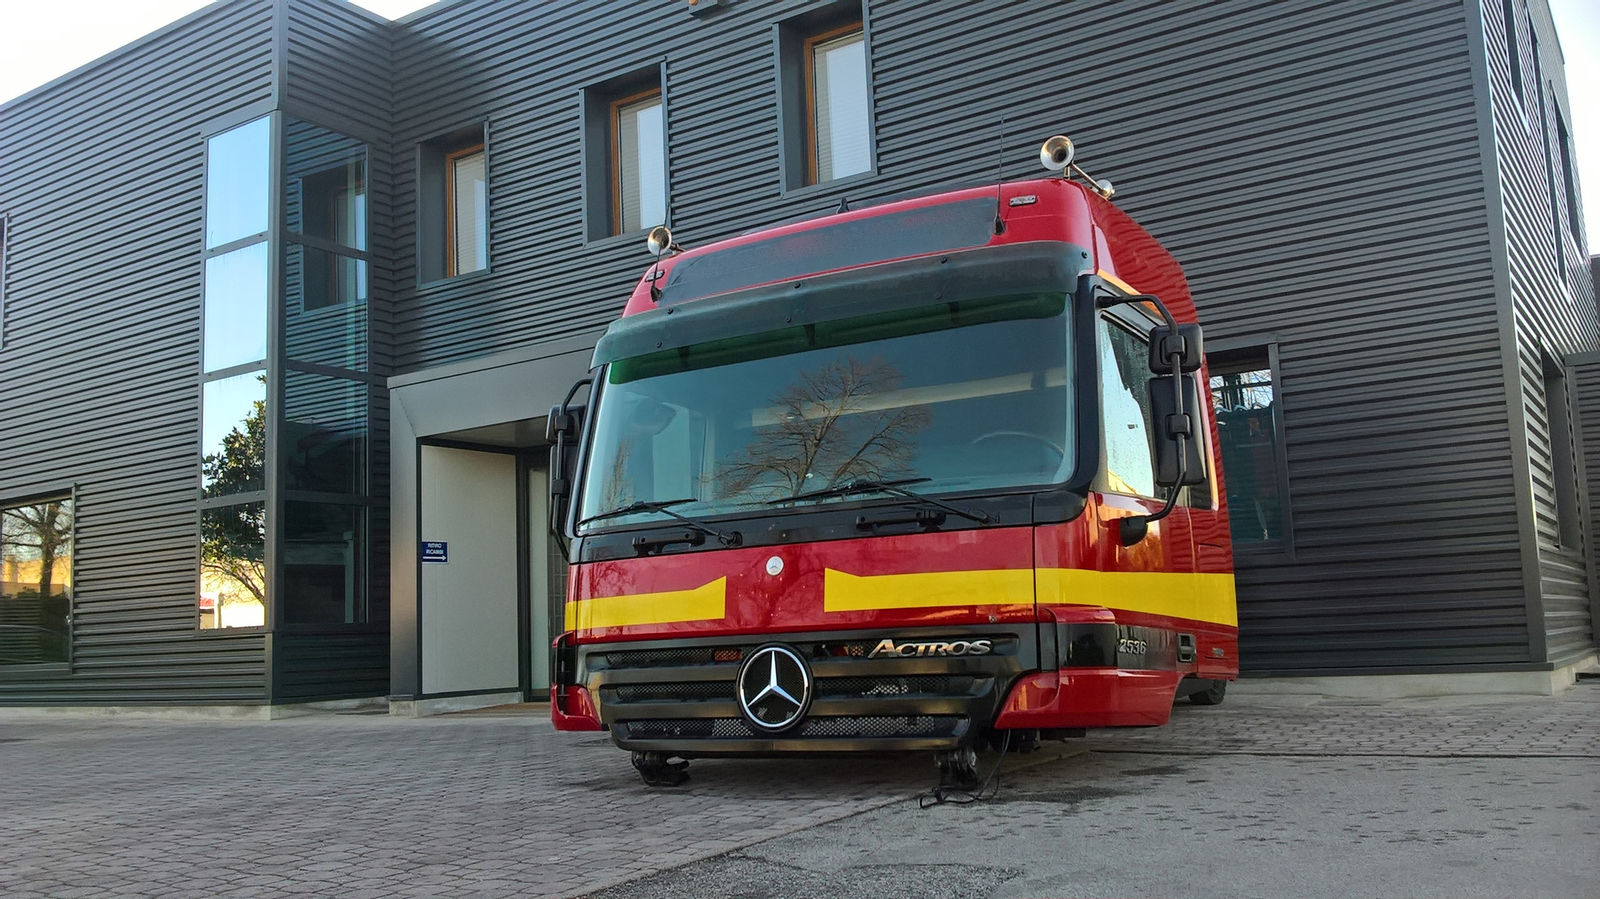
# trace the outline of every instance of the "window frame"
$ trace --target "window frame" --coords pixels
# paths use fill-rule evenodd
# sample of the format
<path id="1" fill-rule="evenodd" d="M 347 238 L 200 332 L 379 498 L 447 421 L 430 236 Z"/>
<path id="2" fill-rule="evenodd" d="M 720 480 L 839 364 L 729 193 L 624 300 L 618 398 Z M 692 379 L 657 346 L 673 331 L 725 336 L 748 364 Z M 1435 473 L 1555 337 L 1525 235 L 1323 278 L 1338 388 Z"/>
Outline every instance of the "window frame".
<path id="1" fill-rule="evenodd" d="M 443 179 L 445 192 L 444 211 L 445 259 L 445 278 L 453 278 L 488 271 L 488 205 L 487 201 L 488 159 L 485 141 L 451 151 L 445 151 L 443 159 Z M 485 200 L 482 216 L 484 237 L 484 266 L 463 272 L 460 267 L 459 251 L 460 247 L 459 228 L 456 212 L 456 169 L 462 160 L 482 155 L 484 164 Z"/>
<path id="2" fill-rule="evenodd" d="M 1265 353 L 1273 391 L 1272 423 L 1274 430 L 1274 451 L 1275 479 L 1280 498 L 1282 536 L 1278 539 L 1240 543 L 1232 540 L 1232 524 L 1233 508 L 1229 506 L 1230 540 L 1235 555 L 1279 557 L 1291 562 L 1295 560 L 1294 519 L 1287 456 L 1287 443 L 1284 416 L 1285 397 L 1282 384 L 1278 337 L 1274 335 L 1264 338 L 1251 337 L 1208 339 L 1206 348 L 1207 356 L 1205 393 L 1206 401 L 1215 407 L 1209 379 L 1216 376 L 1211 360 L 1218 356 L 1243 355 L 1252 351 Z M 1216 491 L 1220 499 L 1225 499 L 1227 472 L 1223 469 L 1224 490 Z M 1222 446 L 1215 446 L 1215 460 L 1221 465 Z"/>
<path id="3" fill-rule="evenodd" d="M 665 91 L 660 83 L 629 94 L 616 97 L 608 102 L 607 126 L 609 149 L 609 165 L 607 185 L 610 196 L 610 234 L 616 236 L 640 233 L 655 226 L 641 221 L 639 229 L 625 228 L 622 181 L 621 115 L 626 108 L 644 105 L 644 100 L 654 97 L 661 110 L 662 128 L 663 191 L 662 202 L 664 211 L 668 209 L 670 195 L 667 160 L 667 113 Z"/>
<path id="4" fill-rule="evenodd" d="M 774 23 L 772 33 L 778 113 L 778 185 L 781 198 L 806 197 L 874 179 L 879 173 L 876 133 L 876 108 L 873 81 L 872 30 L 869 0 L 833 0 Z M 815 105 L 812 49 L 819 43 L 845 36 L 859 30 L 863 44 L 866 85 L 866 131 L 868 166 L 866 170 L 819 183 L 816 177 Z"/>
<path id="5" fill-rule="evenodd" d="M 79 519 L 79 500 L 78 485 L 74 483 L 62 489 L 51 490 L 6 498 L 0 496 L 0 511 L 64 499 L 70 502 L 72 507 L 71 525 L 68 540 L 72 548 L 70 564 L 70 585 L 68 592 L 66 659 L 59 661 L 32 662 L 12 665 L 0 664 L 0 680 L 37 678 L 40 674 L 71 674 L 75 660 L 75 629 L 78 594 L 76 588 L 79 575 L 77 544 L 77 534 Z"/>
<path id="6" fill-rule="evenodd" d="M 819 177 L 820 161 L 819 156 L 820 136 L 817 130 L 816 103 L 816 52 L 819 46 L 839 41 L 849 36 L 859 34 L 865 55 L 867 50 L 865 25 L 863 21 L 857 20 L 806 36 L 801 43 L 802 76 L 801 85 L 804 95 L 806 162 L 805 184 L 810 185 L 827 184 L 874 172 L 876 167 L 873 139 L 870 66 L 867 70 L 865 88 L 868 95 L 866 131 L 867 129 L 869 166 L 866 170 L 823 181 Z"/>

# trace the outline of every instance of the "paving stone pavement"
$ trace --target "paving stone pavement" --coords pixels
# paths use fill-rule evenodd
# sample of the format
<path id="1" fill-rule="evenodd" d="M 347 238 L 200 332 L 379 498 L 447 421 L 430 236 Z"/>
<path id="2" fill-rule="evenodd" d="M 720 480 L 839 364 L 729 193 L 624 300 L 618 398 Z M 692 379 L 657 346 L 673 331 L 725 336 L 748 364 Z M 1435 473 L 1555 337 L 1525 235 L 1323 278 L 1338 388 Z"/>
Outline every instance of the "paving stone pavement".
<path id="1" fill-rule="evenodd" d="M 556 734 L 540 715 L 468 715 L 416 720 L 360 715 L 329 715 L 265 722 L 74 718 L 0 710 L 0 896 L 235 896 L 313 894 L 342 896 L 572 896 L 654 878 L 666 870 L 745 850 L 767 841 L 906 801 L 932 784 L 933 768 L 926 756 L 695 761 L 687 788 L 654 790 L 641 786 L 623 754 L 602 735 Z M 1522 756 L 1593 761 L 1600 752 L 1600 684 L 1586 684 L 1560 697 L 1361 702 L 1240 695 L 1210 710 L 1179 705 L 1169 726 L 1145 730 L 1092 732 L 1088 738 L 1005 761 L 1005 773 L 1044 778 L 1101 754 L 1110 759 L 1143 755 Z M 977 893 L 1013 872 L 998 869 L 963 873 Z M 908 883 L 885 870 L 883 884 Z"/>

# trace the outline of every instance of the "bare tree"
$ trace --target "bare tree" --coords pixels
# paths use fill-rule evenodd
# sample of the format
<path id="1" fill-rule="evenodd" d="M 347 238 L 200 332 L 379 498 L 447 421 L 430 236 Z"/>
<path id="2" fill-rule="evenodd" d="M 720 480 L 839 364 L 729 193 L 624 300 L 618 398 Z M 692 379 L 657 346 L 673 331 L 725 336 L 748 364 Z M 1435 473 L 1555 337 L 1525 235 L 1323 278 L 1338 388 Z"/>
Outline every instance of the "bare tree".
<path id="1" fill-rule="evenodd" d="M 63 553 L 70 553 L 72 518 L 70 511 L 63 515 L 63 500 L 56 500 L 32 505 L 16 507 L 5 510 L 0 526 L 0 541 L 10 548 L 26 550 L 28 556 L 38 560 L 40 566 L 38 588 L 40 597 L 49 597 L 55 592 L 54 577 L 56 563 Z"/>
<path id="2" fill-rule="evenodd" d="M 877 475 L 908 467 L 916 451 L 915 435 L 927 427 L 930 419 L 925 408 L 874 403 L 874 399 L 899 387 L 904 375 L 881 359 L 862 360 L 852 356 L 801 374 L 771 402 L 777 421 L 759 428 L 751 442 L 716 473 L 722 489 L 730 495 L 759 489 L 779 498 L 857 477 Z"/>

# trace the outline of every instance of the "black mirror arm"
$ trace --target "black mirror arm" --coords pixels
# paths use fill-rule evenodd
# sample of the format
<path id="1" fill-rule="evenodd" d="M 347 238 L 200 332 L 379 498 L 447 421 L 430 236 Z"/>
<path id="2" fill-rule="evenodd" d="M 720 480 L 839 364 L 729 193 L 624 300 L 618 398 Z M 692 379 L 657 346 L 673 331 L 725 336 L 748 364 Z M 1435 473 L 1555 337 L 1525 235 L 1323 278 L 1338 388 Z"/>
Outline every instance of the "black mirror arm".
<path id="1" fill-rule="evenodd" d="M 1185 432 L 1175 434 L 1177 447 L 1177 478 L 1160 510 L 1150 515 L 1130 516 L 1118 519 L 1120 540 L 1125 545 L 1132 545 L 1142 540 L 1147 533 L 1149 523 L 1160 520 L 1170 515 L 1174 508 L 1187 475 L 1187 441 L 1190 435 Z M 1101 307 L 1129 302 L 1152 302 L 1164 320 L 1169 334 L 1176 338 L 1179 332 L 1175 317 L 1159 296 L 1148 294 L 1139 296 L 1104 298 L 1100 302 Z M 1174 409 L 1179 410 L 1178 415 L 1185 415 L 1181 348 L 1175 347 L 1167 354 L 1175 397 Z"/>
<path id="2" fill-rule="evenodd" d="M 549 511 L 551 516 L 550 530 L 565 556 L 570 552 L 570 542 L 566 537 L 562 523 L 568 504 L 564 502 L 557 502 L 558 494 L 567 494 L 570 490 L 570 485 L 565 484 L 568 474 L 559 460 L 563 460 L 567 441 L 571 428 L 569 409 L 576 394 L 582 387 L 593 384 L 593 377 L 581 379 L 574 383 L 559 408 L 560 427 L 555 428 L 551 469 L 548 473 L 552 493 Z"/>

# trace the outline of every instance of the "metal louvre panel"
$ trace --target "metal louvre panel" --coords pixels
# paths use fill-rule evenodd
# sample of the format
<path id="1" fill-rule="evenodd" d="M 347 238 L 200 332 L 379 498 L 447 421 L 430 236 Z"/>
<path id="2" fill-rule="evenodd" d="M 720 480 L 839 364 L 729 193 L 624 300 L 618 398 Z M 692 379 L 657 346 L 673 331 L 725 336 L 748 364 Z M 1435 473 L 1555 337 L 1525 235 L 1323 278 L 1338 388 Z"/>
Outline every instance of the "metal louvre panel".
<path id="1" fill-rule="evenodd" d="M 0 109 L 0 206 L 11 218 L 0 394 L 0 499 L 77 487 L 73 674 L 0 672 L 0 702 L 260 702 L 266 695 L 263 636 L 197 636 L 195 629 L 199 334 L 204 146 L 200 125 L 271 99 L 272 4 L 266 0 L 236 0 L 199 13 Z"/>

